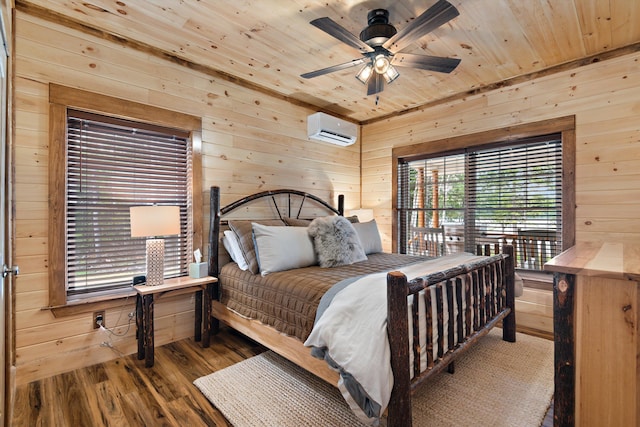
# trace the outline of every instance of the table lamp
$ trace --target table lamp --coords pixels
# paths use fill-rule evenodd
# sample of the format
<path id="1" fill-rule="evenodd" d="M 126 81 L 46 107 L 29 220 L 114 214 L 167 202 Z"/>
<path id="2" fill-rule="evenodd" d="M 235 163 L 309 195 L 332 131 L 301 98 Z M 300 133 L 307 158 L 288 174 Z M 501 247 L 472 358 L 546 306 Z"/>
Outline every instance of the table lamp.
<path id="1" fill-rule="evenodd" d="M 146 240 L 146 285 L 162 285 L 164 276 L 164 239 L 158 237 L 163 236 L 180 234 L 180 212 L 178 206 L 135 206 L 130 208 L 131 237 L 155 237 Z"/>

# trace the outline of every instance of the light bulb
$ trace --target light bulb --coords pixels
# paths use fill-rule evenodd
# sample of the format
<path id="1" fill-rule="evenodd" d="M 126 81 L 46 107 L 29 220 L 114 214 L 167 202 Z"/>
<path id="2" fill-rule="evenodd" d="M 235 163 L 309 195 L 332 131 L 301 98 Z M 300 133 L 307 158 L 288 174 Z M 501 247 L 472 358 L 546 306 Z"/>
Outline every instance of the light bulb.
<path id="1" fill-rule="evenodd" d="M 356 78 L 364 84 L 366 84 L 371 76 L 371 75 L 373 71 L 373 67 L 371 64 L 367 64 L 357 73 Z"/>
<path id="2" fill-rule="evenodd" d="M 375 71 L 379 74 L 384 74 L 388 69 L 390 65 L 390 61 L 389 60 L 385 55 L 381 54 L 375 57 L 374 62 L 374 67 Z"/>
<path id="3" fill-rule="evenodd" d="M 387 84 L 391 83 L 400 76 L 397 70 L 391 65 L 389 65 L 386 71 L 383 75 L 384 78 Z"/>

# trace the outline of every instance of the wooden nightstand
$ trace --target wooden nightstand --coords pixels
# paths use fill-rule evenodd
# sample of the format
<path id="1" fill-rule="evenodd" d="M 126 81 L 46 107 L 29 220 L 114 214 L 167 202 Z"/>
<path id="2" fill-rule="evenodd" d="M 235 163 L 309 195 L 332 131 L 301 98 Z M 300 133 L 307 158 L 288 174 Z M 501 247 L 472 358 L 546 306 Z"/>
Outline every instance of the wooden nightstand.
<path id="1" fill-rule="evenodd" d="M 640 356 L 640 306 L 640 244 L 633 242 L 581 241 L 544 264 L 544 270 L 554 272 L 554 300 L 555 370 L 554 425 L 563 426 L 640 426 L 640 367 L 638 363 Z"/>
<path id="2" fill-rule="evenodd" d="M 154 363 L 154 301 L 166 296 L 173 296 L 187 293 L 196 292 L 195 303 L 195 322 L 194 339 L 202 342 L 202 346 L 206 348 L 210 343 L 210 321 L 213 286 L 217 282 L 217 278 L 209 276 L 197 279 L 186 276 L 165 280 L 162 285 L 152 286 L 140 284 L 133 287 L 137 291 L 136 302 L 136 335 L 138 342 L 138 360 L 145 359 L 145 367 L 152 367 Z"/>

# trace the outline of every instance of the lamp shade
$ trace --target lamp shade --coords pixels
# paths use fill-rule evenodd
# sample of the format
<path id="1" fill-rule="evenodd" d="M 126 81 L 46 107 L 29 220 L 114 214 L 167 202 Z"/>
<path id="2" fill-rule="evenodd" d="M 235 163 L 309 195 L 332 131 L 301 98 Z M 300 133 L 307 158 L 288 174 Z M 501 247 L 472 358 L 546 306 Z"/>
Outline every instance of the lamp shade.
<path id="1" fill-rule="evenodd" d="M 175 235 L 180 234 L 180 211 L 178 206 L 135 206 L 130 208 L 131 237 L 145 237 Z"/>

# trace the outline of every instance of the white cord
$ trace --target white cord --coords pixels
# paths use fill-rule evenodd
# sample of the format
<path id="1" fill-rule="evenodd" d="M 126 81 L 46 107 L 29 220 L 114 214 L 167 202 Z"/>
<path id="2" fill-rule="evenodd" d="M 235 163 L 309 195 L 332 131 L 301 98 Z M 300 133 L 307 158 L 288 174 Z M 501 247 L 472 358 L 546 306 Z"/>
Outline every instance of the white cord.
<path id="1" fill-rule="evenodd" d="M 116 324 L 113 328 L 108 328 L 100 324 L 100 329 L 114 336 L 125 336 L 129 331 L 131 327 L 131 323 L 132 317 L 130 317 L 128 321 L 127 327 L 125 331 L 120 333 L 114 331 L 117 326 L 117 323 Z"/>
<path id="2" fill-rule="evenodd" d="M 108 335 L 108 341 L 103 341 L 101 344 L 102 347 L 108 347 L 122 357 L 124 354 L 118 349 L 113 345 L 112 338 L 114 336 L 125 336 L 129 331 L 131 327 L 131 322 L 135 317 L 135 309 L 133 312 L 129 313 L 129 317 L 126 330 L 120 333 L 115 332 L 115 330 L 118 326 L 125 306 L 127 302 L 129 297 L 127 296 L 121 307 L 119 315 L 114 327 L 110 328 L 105 327 L 102 320 L 97 321 L 100 330 Z"/>
<path id="3" fill-rule="evenodd" d="M 102 330 L 107 332 L 111 335 L 116 336 L 125 336 L 129 331 L 131 327 L 131 322 L 135 315 L 135 310 L 132 312 L 133 316 L 130 312 L 126 330 L 124 332 L 120 333 L 115 332 L 116 327 L 117 328 L 122 316 L 123 311 L 129 297 L 127 296 L 121 307 L 118 318 L 113 328 L 109 328 L 102 326 L 102 322 L 98 322 Z"/>

